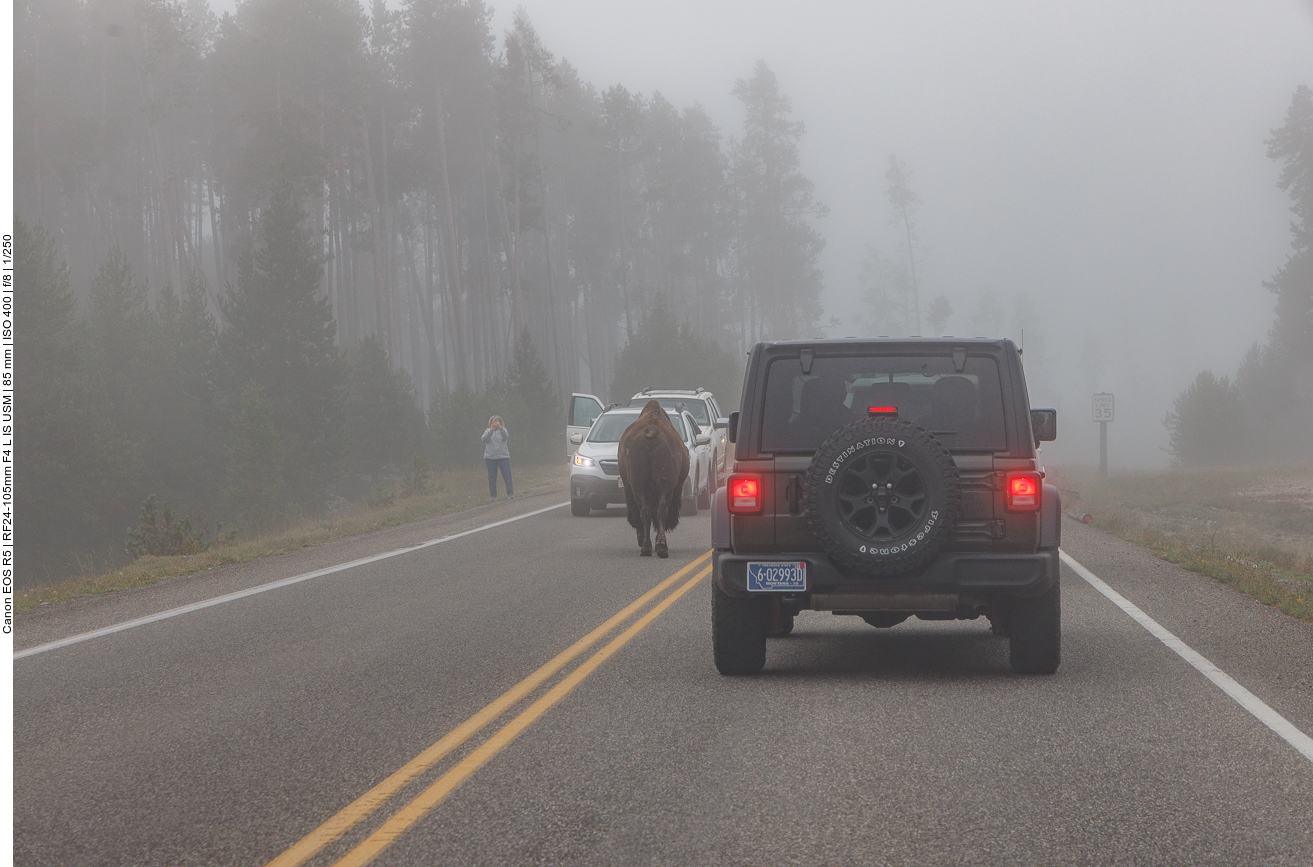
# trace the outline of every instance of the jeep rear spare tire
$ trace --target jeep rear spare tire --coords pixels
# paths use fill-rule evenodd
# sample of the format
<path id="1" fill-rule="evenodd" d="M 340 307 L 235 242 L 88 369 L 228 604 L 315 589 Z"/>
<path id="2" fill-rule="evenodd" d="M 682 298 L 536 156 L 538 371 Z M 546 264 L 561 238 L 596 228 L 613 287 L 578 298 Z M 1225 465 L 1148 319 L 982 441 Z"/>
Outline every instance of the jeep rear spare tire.
<path id="1" fill-rule="evenodd" d="M 961 501 L 961 484 L 953 457 L 941 443 L 922 427 L 896 418 L 872 417 L 851 423 L 832 434 L 815 453 L 805 476 L 807 520 L 817 539 L 835 563 L 872 575 L 890 576 L 913 571 L 929 563 L 947 543 L 957 522 Z"/>

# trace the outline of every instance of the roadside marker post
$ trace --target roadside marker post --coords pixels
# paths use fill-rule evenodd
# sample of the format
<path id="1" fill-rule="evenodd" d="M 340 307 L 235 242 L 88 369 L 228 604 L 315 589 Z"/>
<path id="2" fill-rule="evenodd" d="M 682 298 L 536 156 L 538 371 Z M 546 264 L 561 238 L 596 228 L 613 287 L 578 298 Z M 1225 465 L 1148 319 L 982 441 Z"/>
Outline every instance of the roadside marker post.
<path id="1" fill-rule="evenodd" d="M 1092 420 L 1100 424 L 1100 448 L 1099 477 L 1107 477 L 1107 425 L 1114 420 L 1114 395 L 1110 393 L 1097 393 L 1093 395 L 1092 408 Z"/>

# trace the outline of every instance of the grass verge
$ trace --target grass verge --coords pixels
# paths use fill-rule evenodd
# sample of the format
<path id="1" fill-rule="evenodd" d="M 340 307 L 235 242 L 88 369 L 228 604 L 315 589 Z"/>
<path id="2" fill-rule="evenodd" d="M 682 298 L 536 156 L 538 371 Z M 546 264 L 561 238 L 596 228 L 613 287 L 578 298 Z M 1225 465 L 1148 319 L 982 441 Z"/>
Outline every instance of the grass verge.
<path id="1" fill-rule="evenodd" d="M 125 566 L 63 582 L 21 589 L 15 592 L 15 614 L 20 615 L 41 606 L 59 603 L 81 597 L 156 583 L 163 579 L 188 575 L 228 565 L 289 552 L 336 539 L 358 535 L 487 504 L 487 478 L 483 466 L 475 469 L 438 473 L 430 480 L 427 493 L 397 498 L 385 506 L 359 506 L 331 516 L 308 519 L 279 532 L 215 546 L 199 554 L 160 557 L 147 555 Z M 564 489 L 567 476 L 564 464 L 548 464 L 513 468 L 517 493 L 529 494 L 557 487 Z"/>
<path id="2" fill-rule="evenodd" d="M 1240 468 L 1113 473 L 1101 480 L 1091 468 L 1052 468 L 1048 475 L 1062 493 L 1064 510 L 1091 514 L 1093 526 L 1148 549 L 1160 558 L 1231 585 L 1259 601 L 1302 620 L 1313 621 L 1313 468 Z"/>

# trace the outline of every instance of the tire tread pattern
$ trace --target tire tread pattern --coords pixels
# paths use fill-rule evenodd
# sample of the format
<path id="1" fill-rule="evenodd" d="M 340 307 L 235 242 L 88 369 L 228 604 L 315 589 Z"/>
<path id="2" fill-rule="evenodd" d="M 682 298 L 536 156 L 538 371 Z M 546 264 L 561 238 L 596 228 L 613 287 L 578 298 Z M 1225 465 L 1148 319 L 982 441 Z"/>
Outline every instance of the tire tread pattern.
<path id="1" fill-rule="evenodd" d="M 893 576 L 918 569 L 933 560 L 951 537 L 961 508 L 961 483 L 952 454 L 928 430 L 904 420 L 867 418 L 853 422 L 835 432 L 818 448 L 804 476 L 806 503 L 804 509 L 810 529 L 825 551 L 836 563 L 854 570 L 877 576 Z M 940 521 L 925 543 L 905 552 L 876 560 L 847 546 L 831 532 L 817 505 L 827 493 L 833 496 L 833 490 L 826 491 L 824 485 L 826 467 L 845 449 L 858 440 L 891 435 L 916 444 L 929 458 L 929 466 L 918 465 L 927 478 L 943 480 L 945 488 Z"/>

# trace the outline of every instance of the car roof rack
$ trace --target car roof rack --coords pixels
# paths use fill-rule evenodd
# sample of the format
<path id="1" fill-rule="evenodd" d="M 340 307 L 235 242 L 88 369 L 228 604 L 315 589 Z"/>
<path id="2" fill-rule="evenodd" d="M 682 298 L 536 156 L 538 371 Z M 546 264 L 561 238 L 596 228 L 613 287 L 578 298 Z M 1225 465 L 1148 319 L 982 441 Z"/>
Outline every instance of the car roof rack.
<path id="1" fill-rule="evenodd" d="M 692 394 L 701 394 L 707 390 L 700 386 L 693 389 L 683 388 L 646 387 L 639 394 L 647 395 L 651 393 Z"/>

